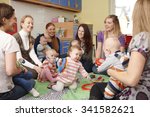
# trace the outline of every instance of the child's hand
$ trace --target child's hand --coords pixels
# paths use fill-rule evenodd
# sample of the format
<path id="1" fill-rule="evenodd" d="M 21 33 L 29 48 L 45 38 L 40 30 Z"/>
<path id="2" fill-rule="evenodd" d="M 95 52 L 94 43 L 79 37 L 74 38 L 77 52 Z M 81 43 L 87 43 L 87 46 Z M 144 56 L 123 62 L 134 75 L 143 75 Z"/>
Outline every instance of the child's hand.
<path id="1" fill-rule="evenodd" d="M 61 57 L 58 61 L 58 66 L 62 65 L 62 60 Z"/>
<path id="2" fill-rule="evenodd" d="M 43 65 L 48 64 L 48 62 L 49 61 L 45 60 L 43 61 Z"/>
<path id="3" fill-rule="evenodd" d="M 100 72 L 100 66 L 98 66 L 97 69 L 98 72 Z"/>
<path id="4" fill-rule="evenodd" d="M 100 66 L 104 61 L 104 59 L 102 58 L 97 58 L 95 61 L 95 65 L 98 66 Z"/>
<path id="5" fill-rule="evenodd" d="M 23 68 L 25 73 L 28 71 L 27 68 L 23 67 L 25 68 Z"/>
<path id="6" fill-rule="evenodd" d="M 92 81 L 91 77 L 88 75 L 86 78 L 91 81 Z"/>

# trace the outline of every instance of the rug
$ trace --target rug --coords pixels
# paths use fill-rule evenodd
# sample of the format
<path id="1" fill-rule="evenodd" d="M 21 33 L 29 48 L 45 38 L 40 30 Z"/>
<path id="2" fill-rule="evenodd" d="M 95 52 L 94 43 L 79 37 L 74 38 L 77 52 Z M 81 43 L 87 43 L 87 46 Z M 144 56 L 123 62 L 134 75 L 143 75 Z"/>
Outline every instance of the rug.
<path id="1" fill-rule="evenodd" d="M 34 97 L 30 94 L 28 94 L 18 100 L 85 100 L 89 99 L 89 96 L 91 85 L 88 87 L 86 87 L 90 90 L 83 90 L 83 85 L 94 83 L 92 81 L 98 81 L 96 80 L 100 77 L 104 78 L 103 79 L 102 83 L 103 82 L 107 82 L 109 79 L 109 77 L 105 75 L 99 75 L 91 73 L 90 72 L 90 76 L 94 77 L 91 81 L 87 79 L 83 78 L 82 77 L 79 73 L 77 76 L 79 80 L 78 81 L 78 85 L 77 89 L 73 90 L 71 90 L 67 88 L 66 87 L 63 91 L 57 92 L 51 89 L 48 89 L 47 87 L 49 83 L 50 82 L 45 82 L 43 83 L 36 81 L 35 89 L 40 93 L 40 96 L 36 98 Z"/>

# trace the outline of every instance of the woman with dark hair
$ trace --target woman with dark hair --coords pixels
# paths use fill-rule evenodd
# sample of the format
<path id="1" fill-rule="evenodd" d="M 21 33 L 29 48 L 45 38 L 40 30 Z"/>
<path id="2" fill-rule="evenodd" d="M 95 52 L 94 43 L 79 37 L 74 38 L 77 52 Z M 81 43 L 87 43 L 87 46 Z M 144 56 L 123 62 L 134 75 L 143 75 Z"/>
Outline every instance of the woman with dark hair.
<path id="1" fill-rule="evenodd" d="M 8 34 L 5 32 L 12 31 L 13 31 L 13 24 L 14 26 L 16 22 L 15 11 L 10 5 L 4 3 L 0 3 L 0 100 L 12 100 L 17 99 L 27 94 L 28 93 L 25 89 L 20 86 L 13 83 L 13 77 L 21 72 L 22 72 L 22 70 L 21 68 L 16 66 L 16 60 L 17 62 L 16 56 L 16 52 L 18 52 L 20 50 L 19 47 L 18 43 L 17 43 L 15 38 L 9 34 Z"/>
<path id="2" fill-rule="evenodd" d="M 81 46 L 84 51 L 84 54 L 82 56 L 81 60 L 80 60 L 83 66 L 87 72 L 92 72 L 93 62 L 92 58 L 93 54 L 93 46 L 92 37 L 87 24 L 80 24 L 77 31 L 76 35 L 76 39 L 81 43 Z"/>
<path id="3" fill-rule="evenodd" d="M 46 49 L 44 45 L 45 45 L 45 44 L 51 48 L 56 50 L 56 52 L 60 54 L 60 41 L 55 35 L 55 26 L 54 24 L 50 22 L 51 23 L 46 24 L 45 31 L 44 33 L 39 35 L 36 39 L 34 44 L 34 48 L 36 55 L 37 53 L 38 58 L 42 59 L 41 58 L 42 55 L 42 58 L 43 56 L 42 61 L 45 59 L 44 55 L 43 50 Z"/>

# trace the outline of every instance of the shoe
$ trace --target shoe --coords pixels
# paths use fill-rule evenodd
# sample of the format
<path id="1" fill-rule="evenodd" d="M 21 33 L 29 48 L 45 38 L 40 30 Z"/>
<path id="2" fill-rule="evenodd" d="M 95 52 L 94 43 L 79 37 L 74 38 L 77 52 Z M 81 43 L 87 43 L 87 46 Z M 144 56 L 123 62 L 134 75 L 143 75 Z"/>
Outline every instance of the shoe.
<path id="1" fill-rule="evenodd" d="M 31 89 L 33 90 L 28 91 L 35 97 L 39 97 L 39 95 L 40 95 L 38 91 L 33 88 Z"/>

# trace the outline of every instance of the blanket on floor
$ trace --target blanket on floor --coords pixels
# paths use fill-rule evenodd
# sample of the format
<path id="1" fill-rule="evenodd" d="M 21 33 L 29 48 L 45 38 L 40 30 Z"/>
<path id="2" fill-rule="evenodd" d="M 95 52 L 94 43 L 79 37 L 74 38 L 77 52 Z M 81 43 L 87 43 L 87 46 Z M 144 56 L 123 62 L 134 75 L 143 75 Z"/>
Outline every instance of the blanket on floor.
<path id="1" fill-rule="evenodd" d="M 48 89 L 47 87 L 49 83 L 50 82 L 45 82 L 43 83 L 36 81 L 35 89 L 40 93 L 40 96 L 38 98 L 34 98 L 31 94 L 29 94 L 19 99 L 22 100 L 87 100 L 89 97 L 90 89 L 95 82 L 108 82 L 109 78 L 109 77 L 105 75 L 101 75 L 90 73 L 91 78 L 92 76 L 92 81 L 89 80 L 81 77 L 81 76 L 79 73 L 77 77 L 78 77 L 79 81 L 77 89 L 73 90 L 71 90 L 67 88 L 66 88 L 62 91 L 61 92 L 57 92 L 51 89 Z"/>

